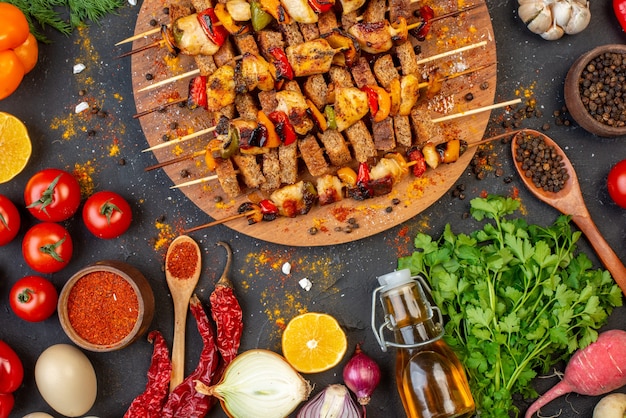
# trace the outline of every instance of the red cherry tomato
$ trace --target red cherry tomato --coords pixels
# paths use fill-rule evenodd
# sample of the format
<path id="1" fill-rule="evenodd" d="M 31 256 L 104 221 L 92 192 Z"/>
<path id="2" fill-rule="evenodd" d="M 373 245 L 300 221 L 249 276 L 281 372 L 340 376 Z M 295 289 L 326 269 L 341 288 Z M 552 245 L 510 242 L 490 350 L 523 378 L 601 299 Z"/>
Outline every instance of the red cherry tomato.
<path id="1" fill-rule="evenodd" d="M 4 341 L 0 340 L 0 393 L 11 393 L 18 389 L 22 383 L 24 375 L 23 365 L 17 353 Z"/>
<path id="2" fill-rule="evenodd" d="M 30 72 L 35 66 L 38 60 L 38 44 L 36 39 L 33 34 L 29 34 L 25 42 L 24 42 L 18 47 L 13 49 L 14 52 L 18 57 L 23 65 L 25 74 Z"/>
<path id="3" fill-rule="evenodd" d="M 14 403 L 14 397 L 12 393 L 0 393 L 0 418 L 9 418 L 11 410 L 13 409 Z"/>
<path id="4" fill-rule="evenodd" d="M 42 321 L 48 318 L 55 312 L 58 299 L 58 294 L 56 289 L 50 281 L 38 276 L 26 276 L 15 283 L 12 287 L 9 296 L 10 305 L 14 313 L 19 317 L 30 322 L 37 322 Z"/>
<path id="5" fill-rule="evenodd" d="M 81 201 L 81 192 L 79 183 L 70 173 L 56 168 L 49 168 L 40 171 L 31 177 L 26 185 L 24 193 L 24 201 L 31 214 L 39 220 L 53 222 L 60 222 L 69 218 L 77 211 Z"/>
<path id="6" fill-rule="evenodd" d="M 3 195 L 0 195 L 0 246 L 5 245 L 12 241 L 19 232 L 21 221 L 20 215 L 16 207 L 10 199 Z"/>
<path id="7" fill-rule="evenodd" d="M 0 2 L 0 51 L 16 48 L 23 43 L 27 39 L 29 32 L 29 24 L 23 12 L 17 7 L 11 4 L 4 2 Z"/>
<path id="8" fill-rule="evenodd" d="M 19 86 L 25 74 L 24 66 L 17 55 L 13 50 L 0 50 L 0 101 L 13 93 Z"/>
<path id="9" fill-rule="evenodd" d="M 126 200 L 118 194 L 110 191 L 100 191 L 88 198 L 83 208 L 82 214 L 83 220 L 88 230 L 97 237 L 105 239 L 109 239 L 117 237 L 124 233 L 130 226 L 132 219 L 132 214 L 130 206 Z"/>
<path id="10" fill-rule="evenodd" d="M 34 270 L 41 273 L 53 273 L 58 271 L 65 267 L 69 262 L 73 253 L 73 245 L 72 240 L 67 230 L 59 224 L 48 222 L 44 222 L 35 225 L 26 232 L 22 244 L 22 250 L 23 256 L 28 265 Z"/>
<path id="11" fill-rule="evenodd" d="M 608 175 L 607 182 L 607 186 L 609 194 L 615 203 L 622 208 L 626 208 L 626 160 L 622 160 L 613 166 Z"/>

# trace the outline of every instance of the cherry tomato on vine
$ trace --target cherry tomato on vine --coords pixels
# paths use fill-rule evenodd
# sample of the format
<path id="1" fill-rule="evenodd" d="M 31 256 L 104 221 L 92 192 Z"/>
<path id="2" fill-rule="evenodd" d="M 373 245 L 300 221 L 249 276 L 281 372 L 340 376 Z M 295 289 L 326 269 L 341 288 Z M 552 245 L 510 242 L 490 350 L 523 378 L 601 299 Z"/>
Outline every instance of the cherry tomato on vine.
<path id="1" fill-rule="evenodd" d="M 0 393 L 11 393 L 18 389 L 22 383 L 24 375 L 24 370 L 23 365 L 18 355 L 11 346 L 2 340 L 0 340 L 0 365 L 3 367 L 0 367 Z"/>
<path id="2" fill-rule="evenodd" d="M 0 101 L 13 93 L 19 86 L 23 78 L 25 73 L 23 64 L 13 50 L 4 50 L 0 52 Z"/>
<path id="3" fill-rule="evenodd" d="M 11 4 L 3 2 L 0 2 L 0 51 L 17 48 L 20 45 L 27 39 L 29 32 L 29 24 L 23 12 L 17 7 Z"/>
<path id="4" fill-rule="evenodd" d="M 19 232 L 21 221 L 20 215 L 16 207 L 10 199 L 3 195 L 0 195 L 0 246 L 6 245 L 14 239 Z"/>
<path id="5" fill-rule="evenodd" d="M 607 180 L 607 186 L 609 194 L 615 203 L 622 208 L 626 208 L 626 160 L 622 160 L 613 166 L 608 175 Z"/>
<path id="6" fill-rule="evenodd" d="M 79 183 L 70 173 L 56 168 L 48 168 L 38 172 L 31 177 L 25 187 L 24 196 L 24 201 L 30 213 L 38 219 L 43 221 L 56 222 L 60 222 L 69 218 L 77 211 L 81 201 L 81 192 Z"/>
<path id="7" fill-rule="evenodd" d="M 117 237 L 124 233 L 130 226 L 132 219 L 131 207 L 123 197 L 116 193 L 109 191 L 100 191 L 88 198 L 83 208 L 82 215 L 85 225 L 90 232 L 97 237 L 105 239 L 109 239 Z"/>
<path id="8" fill-rule="evenodd" d="M 34 270 L 41 273 L 53 273 L 58 271 L 65 267 L 69 262 L 73 253 L 73 245 L 72 240 L 67 230 L 59 224 L 50 222 L 42 222 L 31 227 L 26 233 L 22 242 L 22 250 L 23 256 L 28 265 Z"/>
<path id="9" fill-rule="evenodd" d="M 17 281 L 12 287 L 10 291 L 9 298 L 10 305 L 14 313 L 20 318 L 30 322 L 37 322 L 42 321 L 48 318 L 55 312 L 58 299 L 58 294 L 56 289 L 52 283 L 44 278 L 37 276 L 26 276 Z"/>
<path id="10" fill-rule="evenodd" d="M 13 49 L 14 53 L 17 55 L 24 67 L 24 73 L 26 74 L 30 72 L 35 66 L 38 60 L 38 44 L 36 39 L 33 34 L 29 34 L 25 42 Z"/>

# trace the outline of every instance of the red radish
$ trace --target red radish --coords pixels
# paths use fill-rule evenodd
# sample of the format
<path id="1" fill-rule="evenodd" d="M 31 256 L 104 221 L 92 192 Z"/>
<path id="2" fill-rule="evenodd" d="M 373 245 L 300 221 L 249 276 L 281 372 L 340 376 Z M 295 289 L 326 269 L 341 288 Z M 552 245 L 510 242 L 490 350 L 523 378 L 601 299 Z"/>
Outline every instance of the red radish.
<path id="1" fill-rule="evenodd" d="M 548 391 L 538 398 L 526 411 L 525 418 L 529 418 L 543 406 L 559 396 L 572 392 L 584 395 L 595 396 L 605 394 L 626 385 L 626 331 L 620 330 L 610 330 L 601 333 L 596 341 L 585 348 L 574 353 L 566 367 L 562 380 Z"/>

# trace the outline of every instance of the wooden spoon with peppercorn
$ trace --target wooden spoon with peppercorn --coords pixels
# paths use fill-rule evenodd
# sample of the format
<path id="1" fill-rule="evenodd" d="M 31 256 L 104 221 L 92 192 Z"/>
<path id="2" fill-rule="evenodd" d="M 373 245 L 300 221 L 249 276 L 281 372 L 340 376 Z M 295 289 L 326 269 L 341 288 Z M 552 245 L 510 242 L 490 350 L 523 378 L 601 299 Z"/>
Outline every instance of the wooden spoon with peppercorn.
<path id="1" fill-rule="evenodd" d="M 555 208 L 565 215 L 570 215 L 572 220 L 586 236 L 595 251 L 622 291 L 626 296 L 626 268 L 599 231 L 592 219 L 586 206 L 574 168 L 564 152 L 551 138 L 535 130 L 525 129 L 515 135 L 512 142 L 512 153 L 515 167 L 527 188 L 539 199 Z M 541 171 L 543 174 L 552 173 L 542 180 L 539 175 L 534 182 L 533 176 Z M 538 157 L 538 152 L 544 152 Z"/>
<path id="2" fill-rule="evenodd" d="M 166 280 L 172 297 L 174 308 L 174 332 L 172 350 L 172 372 L 170 382 L 170 392 L 184 380 L 185 339 L 186 321 L 190 299 L 198 282 L 201 270 L 201 256 L 198 244 L 192 238 L 182 235 L 173 240 L 169 247 L 166 255 L 165 270 Z"/>

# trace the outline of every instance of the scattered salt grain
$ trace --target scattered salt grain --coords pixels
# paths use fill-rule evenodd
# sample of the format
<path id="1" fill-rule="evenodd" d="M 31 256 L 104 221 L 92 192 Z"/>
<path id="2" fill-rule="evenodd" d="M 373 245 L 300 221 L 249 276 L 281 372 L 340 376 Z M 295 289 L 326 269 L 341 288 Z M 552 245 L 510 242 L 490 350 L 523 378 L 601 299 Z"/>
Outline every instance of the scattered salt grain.
<path id="1" fill-rule="evenodd" d="M 312 283 L 309 279 L 305 278 L 303 278 L 298 282 L 301 287 L 306 291 L 309 291 L 312 287 Z"/>
<path id="2" fill-rule="evenodd" d="M 289 262 L 285 262 L 282 266 L 282 273 L 286 275 L 290 274 L 291 270 L 291 265 Z"/>
<path id="3" fill-rule="evenodd" d="M 73 66 L 73 72 L 74 74 L 78 74 L 82 72 L 86 67 L 84 64 L 80 63 Z"/>
<path id="4" fill-rule="evenodd" d="M 90 108 L 89 104 L 86 102 L 80 102 L 75 108 L 75 113 L 80 113 Z"/>

